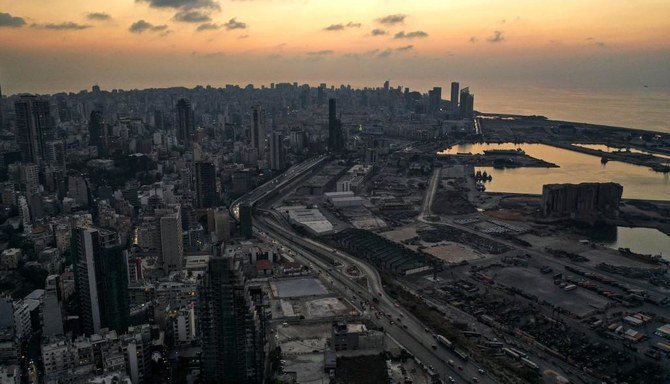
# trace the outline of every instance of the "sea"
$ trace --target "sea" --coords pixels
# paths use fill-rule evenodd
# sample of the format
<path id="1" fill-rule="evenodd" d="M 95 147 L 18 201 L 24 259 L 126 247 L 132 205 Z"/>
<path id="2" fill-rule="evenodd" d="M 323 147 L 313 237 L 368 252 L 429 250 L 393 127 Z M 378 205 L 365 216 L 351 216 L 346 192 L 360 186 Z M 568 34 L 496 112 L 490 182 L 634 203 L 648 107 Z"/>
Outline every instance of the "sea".
<path id="1" fill-rule="evenodd" d="M 468 86 L 475 97 L 475 110 L 482 112 L 525 115 L 541 115 L 553 120 L 587 123 L 670 133 L 670 87 L 657 87 L 641 84 L 634 87 L 623 88 L 555 86 L 547 85 L 527 85 L 516 83 L 506 84 L 491 82 L 460 82 L 461 88 Z M 434 86 L 442 86 L 442 98 L 446 100 L 450 98 L 450 83 L 442 82 L 414 81 L 409 84 L 411 89 L 426 92 Z"/>

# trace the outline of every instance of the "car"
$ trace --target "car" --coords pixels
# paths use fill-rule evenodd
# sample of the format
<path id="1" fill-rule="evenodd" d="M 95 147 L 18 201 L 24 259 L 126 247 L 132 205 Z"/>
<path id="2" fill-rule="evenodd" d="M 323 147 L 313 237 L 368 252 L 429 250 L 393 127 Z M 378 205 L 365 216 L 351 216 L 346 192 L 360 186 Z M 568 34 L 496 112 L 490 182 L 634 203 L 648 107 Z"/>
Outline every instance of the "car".
<path id="1" fill-rule="evenodd" d="M 432 349 L 436 350 L 437 349 L 437 345 L 432 345 L 432 347 L 431 345 Z"/>
<path id="2" fill-rule="evenodd" d="M 456 368 L 461 371 L 463 370 L 463 366 L 460 365 Z"/>
<path id="3" fill-rule="evenodd" d="M 432 365 L 429 365 L 429 369 L 430 371 L 434 371 L 434 369 Z"/>
<path id="4" fill-rule="evenodd" d="M 453 377 L 449 376 L 448 379 L 449 382 L 451 383 L 455 383 L 455 379 L 454 381 Z"/>
<path id="5" fill-rule="evenodd" d="M 451 366 L 454 366 L 455 363 L 454 360 L 450 360 L 452 359 L 448 360 L 448 364 Z"/>
<path id="6" fill-rule="evenodd" d="M 479 381 L 480 380 L 476 377 L 473 377 L 472 380 L 473 383 L 478 383 Z"/>
<path id="7" fill-rule="evenodd" d="M 424 328 L 425 332 L 429 333 L 430 332 L 428 328 Z"/>
<path id="8" fill-rule="evenodd" d="M 478 368 L 478 373 L 482 375 L 486 374 L 485 373 L 485 372 L 484 370 L 480 368 L 479 370 Z"/>

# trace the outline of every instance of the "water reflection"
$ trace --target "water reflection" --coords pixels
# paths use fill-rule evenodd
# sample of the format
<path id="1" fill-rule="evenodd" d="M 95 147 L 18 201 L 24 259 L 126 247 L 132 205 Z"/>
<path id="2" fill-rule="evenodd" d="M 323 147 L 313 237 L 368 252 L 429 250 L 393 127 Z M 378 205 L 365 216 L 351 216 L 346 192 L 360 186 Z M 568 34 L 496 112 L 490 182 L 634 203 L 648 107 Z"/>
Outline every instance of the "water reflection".
<path id="1" fill-rule="evenodd" d="M 652 155 L 659 158 L 666 159 L 670 160 L 670 156 L 637 149 L 635 148 L 609 147 L 611 146 L 599 144 L 573 144 L 577 146 L 590 149 L 598 150 L 609 153 L 617 152 L 622 151 L 627 151 L 633 153 L 637 153 L 641 154 Z"/>
<path id="2" fill-rule="evenodd" d="M 476 154 L 488 149 L 511 149 L 520 148 L 529 155 L 559 165 L 559 168 L 529 168 L 495 169 L 491 167 L 481 167 L 493 176 L 493 180 L 486 184 L 487 191 L 537 194 L 541 194 L 543 184 L 560 183 L 603 182 L 617 182 L 624 186 L 623 197 L 638 199 L 665 200 L 670 199 L 670 175 L 655 172 L 646 167 L 639 166 L 613 161 L 603 165 L 598 157 L 541 144 L 523 144 L 505 143 L 503 144 L 469 144 L 454 146 L 439 153 L 442 154 L 471 153 Z"/>
<path id="3" fill-rule="evenodd" d="M 656 255 L 663 254 L 664 258 L 670 260 L 670 236 L 658 230 L 652 228 L 630 227 L 621 227 L 614 225 L 609 225 L 599 224 L 588 231 L 588 236 L 592 241 L 600 243 L 612 249 L 627 248 L 636 253 Z"/>

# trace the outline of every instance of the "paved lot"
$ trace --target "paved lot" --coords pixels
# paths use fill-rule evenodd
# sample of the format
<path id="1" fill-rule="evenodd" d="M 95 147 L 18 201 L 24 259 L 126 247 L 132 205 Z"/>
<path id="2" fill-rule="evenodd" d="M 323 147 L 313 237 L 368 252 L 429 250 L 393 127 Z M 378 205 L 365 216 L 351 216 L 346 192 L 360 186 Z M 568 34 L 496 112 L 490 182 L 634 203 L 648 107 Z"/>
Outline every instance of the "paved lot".
<path id="1" fill-rule="evenodd" d="M 300 278 L 296 279 L 277 280 L 271 284 L 275 285 L 278 297 L 281 298 L 302 297 L 324 295 L 328 293 L 327 289 L 323 285 L 317 278 Z"/>

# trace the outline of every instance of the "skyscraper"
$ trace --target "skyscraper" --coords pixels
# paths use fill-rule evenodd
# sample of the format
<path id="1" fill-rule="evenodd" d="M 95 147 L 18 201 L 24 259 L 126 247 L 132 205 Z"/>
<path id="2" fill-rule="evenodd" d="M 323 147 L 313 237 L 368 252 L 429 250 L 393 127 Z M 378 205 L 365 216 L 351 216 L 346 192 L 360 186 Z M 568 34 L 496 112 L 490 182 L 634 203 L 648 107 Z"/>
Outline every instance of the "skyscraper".
<path id="1" fill-rule="evenodd" d="M 89 228 L 79 227 L 73 230 L 71 250 L 75 275 L 75 284 L 79 307 L 79 314 L 82 332 L 89 335 L 99 332 L 101 328 L 108 328 L 124 333 L 128 327 L 129 313 L 127 258 L 123 250 L 118 244 L 118 238 L 116 232 L 98 228 Z"/>
<path id="2" fill-rule="evenodd" d="M 44 158 L 45 146 L 46 141 L 51 138 L 52 132 L 51 133 L 50 109 L 49 102 L 36 96 L 22 96 L 15 102 L 16 124 L 16 140 L 22 154 L 22 160 L 25 162 L 40 163 Z"/>
<path id="3" fill-rule="evenodd" d="M 340 119 L 337 118 L 337 103 L 336 99 L 332 98 L 329 101 L 329 138 L 328 145 L 330 150 L 334 152 L 341 152 L 344 148 L 344 140 L 341 123 Z"/>
<path id="4" fill-rule="evenodd" d="M 202 345 L 201 364 L 201 378 L 204 383 L 234 384 L 241 383 L 262 383 L 263 346 L 261 322 L 255 309 L 242 273 L 240 262 L 230 257 L 211 259 L 198 289 L 198 329 Z"/>
<path id="5" fill-rule="evenodd" d="M 62 301 L 60 287 L 60 275 L 50 275 L 46 277 L 45 288 L 43 316 L 44 322 L 42 336 L 46 337 L 50 337 L 64 334 L 62 314 Z"/>
<path id="6" fill-rule="evenodd" d="M 251 120 L 250 139 L 252 147 L 257 149 L 258 157 L 263 159 L 265 156 L 265 115 L 263 110 L 261 106 L 257 105 L 252 107 L 251 114 Z"/>
<path id="7" fill-rule="evenodd" d="M 214 164 L 210 162 L 198 162 L 195 164 L 196 168 L 196 180 L 195 184 L 196 192 L 196 202 L 198 208 L 207 208 L 214 207 L 217 203 L 216 178 L 216 170 Z"/>
<path id="8" fill-rule="evenodd" d="M 472 118 L 474 113 L 474 95 L 469 93 L 469 86 L 460 91 L 460 104 L 459 109 L 461 118 Z"/>
<path id="9" fill-rule="evenodd" d="M 239 206 L 240 230 L 243 237 L 249 238 L 253 237 L 252 207 L 247 204 L 243 204 Z"/>
<path id="10" fill-rule="evenodd" d="M 106 156 L 106 128 L 104 125 L 104 121 L 102 112 L 98 110 L 93 110 L 90 115 L 88 127 L 89 129 L 89 144 L 96 147 L 98 152 L 98 157 Z"/>
<path id="11" fill-rule="evenodd" d="M 181 270 L 183 265 L 183 249 L 184 251 L 181 209 L 181 205 L 175 205 L 169 208 L 155 210 L 156 217 L 159 217 L 161 250 L 161 258 L 163 269 L 167 273 L 174 271 Z"/>
<path id="12" fill-rule="evenodd" d="M 285 163 L 284 159 L 285 155 L 284 148 L 284 137 L 281 131 L 273 131 L 272 135 L 272 139 L 270 145 L 271 155 L 270 164 L 272 170 L 280 170 L 284 168 Z"/>
<path id="13" fill-rule="evenodd" d="M 460 88 L 460 86 L 458 82 L 452 82 L 451 85 L 451 96 L 450 101 L 451 107 L 451 111 L 454 112 L 458 111 L 458 100 Z"/>
<path id="14" fill-rule="evenodd" d="M 4 123 L 3 106 L 3 102 L 2 89 L 0 84 L 0 129 L 4 128 Z"/>
<path id="15" fill-rule="evenodd" d="M 181 98 L 177 101 L 177 139 L 179 144 L 186 147 L 191 143 L 195 128 L 195 121 L 193 109 L 190 100 Z"/>
<path id="16" fill-rule="evenodd" d="M 440 112 L 441 100 L 442 99 L 441 94 L 442 90 L 441 87 L 434 87 L 433 89 L 429 91 L 429 112 L 433 114 Z"/>

